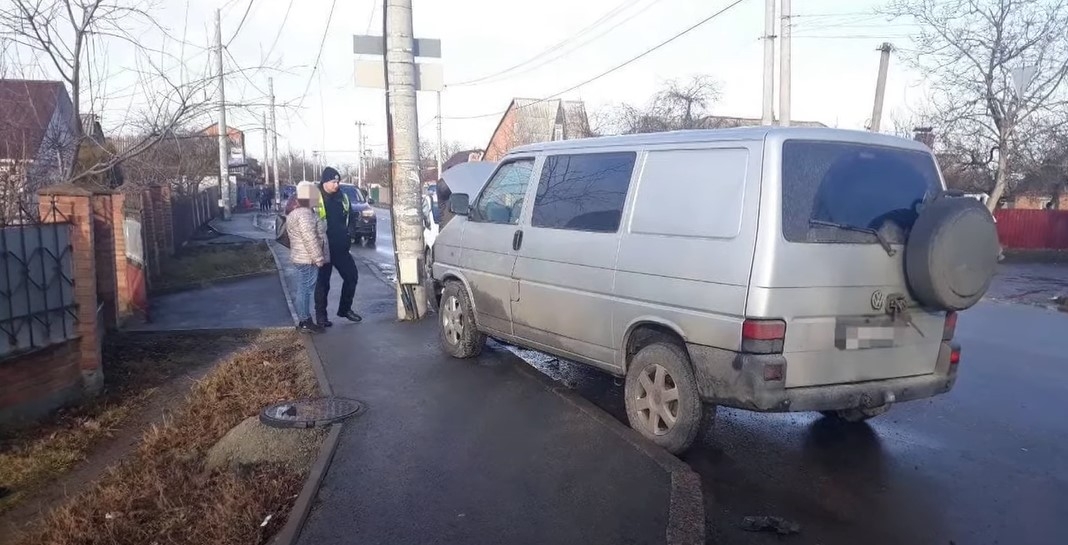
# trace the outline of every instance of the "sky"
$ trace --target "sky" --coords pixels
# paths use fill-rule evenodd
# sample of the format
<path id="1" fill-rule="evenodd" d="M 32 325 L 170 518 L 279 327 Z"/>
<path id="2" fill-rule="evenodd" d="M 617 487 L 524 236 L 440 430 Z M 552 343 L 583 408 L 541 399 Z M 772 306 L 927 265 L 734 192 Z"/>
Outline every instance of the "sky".
<path id="1" fill-rule="evenodd" d="M 734 0 L 560 0 L 412 0 L 415 36 L 441 39 L 443 52 L 441 61 L 447 86 L 442 95 L 444 140 L 483 148 L 512 97 L 541 98 L 558 93 L 623 63 L 729 5 Z M 214 9 L 222 8 L 222 40 L 229 43 L 226 64 L 247 69 L 227 77 L 227 101 L 250 106 L 230 108 L 228 124 L 245 130 L 248 155 L 262 156 L 261 120 L 268 77 L 274 77 L 280 150 L 323 150 L 326 164 L 355 163 L 357 145 L 356 121 L 362 121 L 369 148 L 381 155 L 385 144 L 384 92 L 355 87 L 352 35 L 382 33 L 381 0 L 251 0 L 207 0 L 160 3 L 159 19 L 174 36 L 186 36 L 184 71 L 195 74 L 205 72 L 214 58 L 203 48 L 212 44 Z M 872 14 L 881 0 L 812 0 L 794 3 L 792 118 L 862 130 L 870 119 L 879 55 L 876 49 L 885 40 L 907 49 L 913 27 Z M 761 107 L 764 1 L 742 0 L 739 4 L 692 31 L 636 61 L 560 96 L 584 101 L 589 112 L 617 103 L 643 104 L 667 81 L 705 73 L 720 81 L 723 97 L 710 110 L 717 115 L 760 117 Z M 923 79 L 895 56 L 890 62 L 883 121 L 884 131 L 923 102 Z M 434 93 L 422 92 L 418 96 L 420 139 L 434 141 L 436 106 Z M 106 129 L 141 97 L 120 95 L 118 82 L 108 84 L 117 98 L 99 107 Z M 124 45 L 116 44 L 106 49 L 109 77 L 123 79 Z M 518 65 L 517 69 L 498 77 L 464 84 Z M 173 40 L 161 43 L 173 54 L 177 46 Z M 161 37 L 145 35 L 147 42 Z"/>

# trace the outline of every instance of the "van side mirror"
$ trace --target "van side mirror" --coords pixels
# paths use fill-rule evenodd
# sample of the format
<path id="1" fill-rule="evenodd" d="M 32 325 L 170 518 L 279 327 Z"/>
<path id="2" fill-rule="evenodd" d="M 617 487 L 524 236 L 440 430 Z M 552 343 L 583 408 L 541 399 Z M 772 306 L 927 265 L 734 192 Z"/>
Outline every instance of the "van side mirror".
<path id="1" fill-rule="evenodd" d="M 375 200 L 373 198 L 369 198 L 368 197 L 367 202 L 369 205 L 373 205 L 375 204 Z"/>
<path id="2" fill-rule="evenodd" d="M 470 211 L 469 194 L 455 193 L 449 197 L 449 209 L 453 214 L 465 216 L 469 215 Z"/>

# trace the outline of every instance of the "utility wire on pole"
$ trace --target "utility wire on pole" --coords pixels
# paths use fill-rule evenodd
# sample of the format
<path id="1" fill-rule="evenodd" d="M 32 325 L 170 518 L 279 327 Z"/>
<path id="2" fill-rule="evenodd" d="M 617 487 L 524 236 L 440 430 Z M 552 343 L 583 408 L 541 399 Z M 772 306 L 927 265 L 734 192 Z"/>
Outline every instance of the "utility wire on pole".
<path id="1" fill-rule="evenodd" d="M 224 86 L 223 51 L 220 10 L 218 8 L 215 13 L 215 32 L 217 55 L 217 94 L 219 118 L 218 123 L 219 171 L 220 206 L 224 220 L 229 220 L 231 216 L 231 192 L 229 184 L 228 160 L 229 156 L 228 146 L 229 142 L 226 118 L 225 90 Z"/>
<path id="2" fill-rule="evenodd" d="M 885 88 L 890 54 L 893 49 L 893 45 L 887 42 L 882 44 L 877 50 L 881 52 L 880 57 L 879 69 L 877 79 L 870 130 L 872 132 L 880 132 L 881 119 L 885 94 Z"/>
<path id="3" fill-rule="evenodd" d="M 278 156 L 277 133 L 275 106 L 275 98 L 273 84 L 273 78 L 268 78 L 268 89 L 270 96 L 270 130 L 271 146 L 272 164 L 274 180 L 275 204 L 276 210 L 281 210 L 281 188 L 278 169 Z"/>
<path id="4" fill-rule="evenodd" d="M 780 125 L 786 127 L 791 125 L 791 43 L 792 27 L 791 0 L 781 0 L 781 11 L 780 24 L 781 28 L 780 57 L 779 112 Z"/>
<path id="5" fill-rule="evenodd" d="M 774 49 L 775 9 L 775 0 L 765 0 L 765 24 L 763 68 L 764 68 L 763 81 L 762 124 L 771 126 L 774 122 L 774 77 L 775 55 Z"/>
<path id="6" fill-rule="evenodd" d="M 398 276 L 397 291 L 398 320 L 415 321 L 425 316 L 428 302 L 421 277 L 423 267 L 419 266 L 424 256 L 423 225 L 421 215 L 421 185 L 419 173 L 419 146 L 416 95 L 414 40 L 412 17 L 412 0 L 384 0 L 385 11 L 387 116 L 392 178 L 391 183 L 392 200 L 391 205 Z"/>

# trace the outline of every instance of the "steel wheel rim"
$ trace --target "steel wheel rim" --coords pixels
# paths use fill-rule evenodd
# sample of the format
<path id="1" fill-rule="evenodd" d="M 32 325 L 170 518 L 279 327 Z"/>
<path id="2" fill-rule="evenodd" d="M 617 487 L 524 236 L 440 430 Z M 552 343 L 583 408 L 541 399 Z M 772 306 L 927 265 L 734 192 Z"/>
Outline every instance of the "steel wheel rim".
<path id="1" fill-rule="evenodd" d="M 464 325 L 462 308 L 457 297 L 453 295 L 448 297 L 442 306 L 441 318 L 443 331 L 445 335 L 446 341 L 453 345 L 458 345 L 461 339 Z"/>
<path id="2" fill-rule="evenodd" d="M 657 436 L 665 435 L 671 431 L 677 422 L 679 415 L 680 393 L 678 385 L 667 369 L 659 364 L 653 364 L 640 371 L 637 387 L 637 394 L 635 400 L 635 407 L 638 418 L 647 431 Z"/>

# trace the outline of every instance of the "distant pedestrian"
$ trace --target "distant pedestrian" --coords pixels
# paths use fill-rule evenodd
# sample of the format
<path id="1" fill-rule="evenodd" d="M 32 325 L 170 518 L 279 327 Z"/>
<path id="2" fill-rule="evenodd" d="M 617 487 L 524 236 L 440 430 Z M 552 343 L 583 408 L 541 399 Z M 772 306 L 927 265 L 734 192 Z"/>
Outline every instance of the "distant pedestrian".
<path id="1" fill-rule="evenodd" d="M 327 317 L 327 300 L 330 287 L 330 280 L 333 270 L 337 269 L 343 280 L 337 315 L 353 322 L 362 322 L 362 317 L 351 310 L 358 280 L 358 271 L 350 252 L 351 241 L 348 227 L 351 208 L 349 197 L 340 191 L 340 174 L 334 168 L 328 167 L 323 170 L 320 183 L 320 202 L 316 210 L 318 216 L 326 225 L 326 238 L 329 249 L 328 262 L 319 269 L 315 293 L 315 311 L 317 324 L 326 327 L 333 325 Z"/>
<path id="2" fill-rule="evenodd" d="M 290 255 L 297 272 L 297 285 L 295 307 L 298 319 L 297 329 L 302 332 L 314 333 L 321 332 L 324 328 L 312 321 L 312 299 L 321 268 L 327 267 L 328 254 L 323 234 L 324 227 L 312 208 L 318 203 L 319 192 L 313 182 L 301 182 L 297 189 L 296 207 L 288 214 L 285 224 L 290 243 Z"/>

